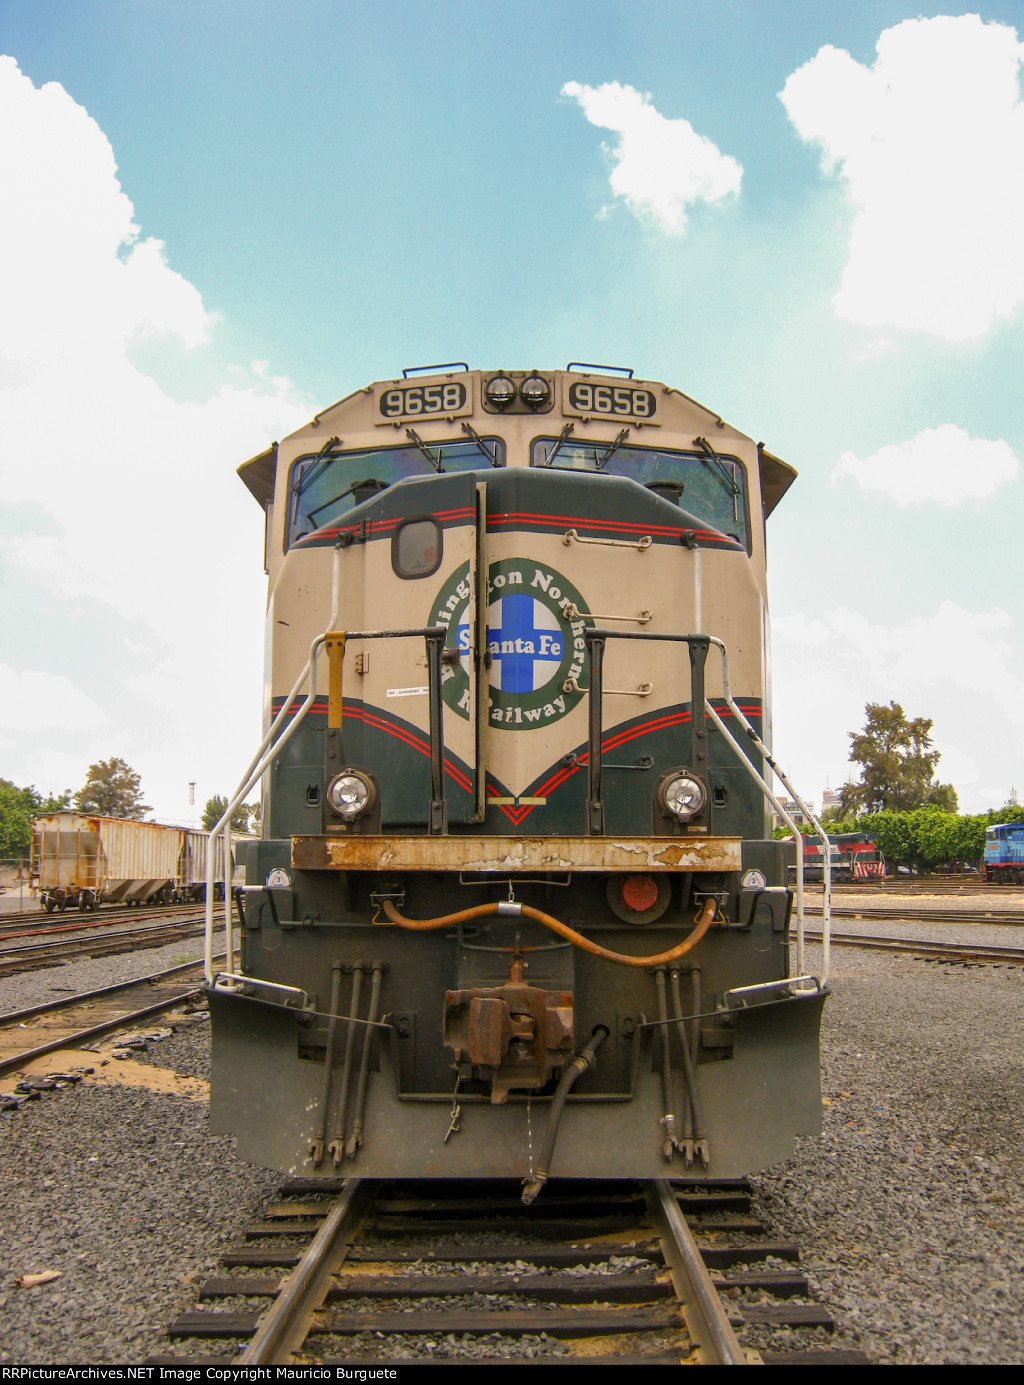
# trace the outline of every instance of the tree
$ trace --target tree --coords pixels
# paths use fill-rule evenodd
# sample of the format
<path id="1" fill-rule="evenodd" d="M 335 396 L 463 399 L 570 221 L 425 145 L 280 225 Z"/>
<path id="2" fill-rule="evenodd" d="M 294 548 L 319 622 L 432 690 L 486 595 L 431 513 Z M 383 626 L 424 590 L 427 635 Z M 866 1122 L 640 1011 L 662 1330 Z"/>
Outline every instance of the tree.
<path id="1" fill-rule="evenodd" d="M 253 828 L 258 828 L 261 814 L 261 805 L 257 803 L 239 805 L 234 811 L 231 818 L 231 831 L 239 833 L 247 833 L 250 829 L 250 818 Z M 216 794 L 207 801 L 201 819 L 202 830 L 209 831 L 219 822 L 227 807 L 227 798 Z"/>
<path id="2" fill-rule="evenodd" d="M 142 820 L 151 810 L 150 806 L 142 801 L 140 776 L 122 759 L 115 757 L 109 760 L 90 765 L 84 786 L 74 796 L 75 806 L 79 812 L 130 820 Z"/>
<path id="3" fill-rule="evenodd" d="M 933 806 L 947 812 L 956 812 L 957 798 L 953 785 L 937 783 L 934 770 L 941 754 L 932 748 L 931 732 L 932 720 L 924 718 L 908 719 L 899 703 L 890 702 L 888 706 L 868 703 L 865 708 L 866 720 L 863 731 L 850 733 L 851 745 L 850 760 L 861 765 L 860 782 L 846 784 L 841 790 L 841 816 L 908 811 L 926 806 Z"/>
<path id="4" fill-rule="evenodd" d="M 34 817 L 49 815 L 67 808 L 71 797 L 71 791 L 67 790 L 59 798 L 50 794 L 44 799 L 34 787 L 20 788 L 5 779 L 0 779 L 0 859 L 15 860 L 27 860 L 30 854 L 31 822 Z"/>

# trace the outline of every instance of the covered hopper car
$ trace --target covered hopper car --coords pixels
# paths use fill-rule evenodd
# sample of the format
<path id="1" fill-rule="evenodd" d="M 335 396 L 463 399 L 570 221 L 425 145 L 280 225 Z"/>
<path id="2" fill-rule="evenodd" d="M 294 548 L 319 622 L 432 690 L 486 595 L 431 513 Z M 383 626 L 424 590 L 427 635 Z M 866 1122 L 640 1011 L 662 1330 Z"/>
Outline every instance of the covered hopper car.
<path id="1" fill-rule="evenodd" d="M 263 780 L 262 840 L 243 844 L 247 884 L 226 912 L 228 964 L 213 969 L 214 906 L 208 895 L 208 993 L 213 1027 L 212 1128 L 235 1134 L 240 1155 L 300 1175 L 521 1178 L 531 1199 L 551 1175 L 650 1178 L 693 1166 L 723 1178 L 786 1158 L 796 1136 L 820 1130 L 818 1033 L 827 976 L 804 971 L 800 898 L 786 883 L 794 847 L 770 837 L 771 723 L 764 524 L 796 476 L 792 469 L 678 389 L 596 368 L 485 372 L 452 365 L 365 386 L 239 469 L 266 516 L 266 736 L 226 813 Z"/>
<path id="2" fill-rule="evenodd" d="M 31 880 L 39 889 L 40 904 L 48 913 L 74 906 L 83 911 L 96 910 L 102 903 L 137 905 L 204 899 L 209 833 L 171 825 L 125 820 L 72 812 L 62 812 L 33 820 L 31 842 Z M 214 848 L 217 877 L 223 879 L 224 838 L 217 837 Z"/>

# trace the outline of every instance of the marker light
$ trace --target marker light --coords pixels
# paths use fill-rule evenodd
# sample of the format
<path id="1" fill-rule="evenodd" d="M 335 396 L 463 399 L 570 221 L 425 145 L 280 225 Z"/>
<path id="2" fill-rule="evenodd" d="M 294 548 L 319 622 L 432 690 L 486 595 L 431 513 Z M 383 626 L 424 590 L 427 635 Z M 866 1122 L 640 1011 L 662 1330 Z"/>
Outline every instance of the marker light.
<path id="1" fill-rule="evenodd" d="M 519 389 L 520 399 L 532 410 L 538 410 L 550 403 L 552 390 L 549 381 L 538 375 L 534 374 L 527 377 L 520 385 Z"/>
<path id="2" fill-rule="evenodd" d="M 662 799 L 665 809 L 680 821 L 688 821 L 698 814 L 706 802 L 706 791 L 701 781 L 686 774 L 679 774 L 669 779 L 661 789 Z"/>
<path id="3" fill-rule="evenodd" d="M 345 771 L 332 778 L 327 790 L 327 797 L 331 808 L 338 816 L 347 821 L 351 821 L 363 814 L 372 806 L 375 799 L 375 787 L 369 779 L 354 771 Z"/>
<path id="4" fill-rule="evenodd" d="M 506 375 L 500 374 L 493 377 L 485 383 L 484 389 L 486 400 L 491 406 L 500 410 L 505 410 L 516 398 L 516 387 L 513 381 Z"/>

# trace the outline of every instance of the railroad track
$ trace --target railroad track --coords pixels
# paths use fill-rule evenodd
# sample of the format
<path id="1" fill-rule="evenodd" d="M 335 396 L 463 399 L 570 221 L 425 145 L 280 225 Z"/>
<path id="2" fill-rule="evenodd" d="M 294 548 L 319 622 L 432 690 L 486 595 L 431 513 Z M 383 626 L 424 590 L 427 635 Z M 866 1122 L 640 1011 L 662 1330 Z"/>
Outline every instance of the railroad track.
<path id="1" fill-rule="evenodd" d="M 47 913 L 37 906 L 32 909 L 0 912 L 0 929 L 5 930 L 10 926 L 35 925 L 32 931 L 48 932 L 67 927 L 84 927 L 89 926 L 84 920 L 92 919 L 96 927 L 112 920 L 136 919 L 141 914 L 147 917 L 171 915 L 197 906 L 195 902 L 169 905 L 148 903 L 137 905 L 102 905 L 99 911 L 100 917 L 96 920 L 94 911 L 84 911 L 74 908 Z M 80 919 L 84 922 L 68 924 L 68 919 Z"/>
<path id="2" fill-rule="evenodd" d="M 744 1339 L 765 1330 L 832 1330 L 835 1324 L 825 1307 L 810 1301 L 807 1279 L 797 1267 L 797 1247 L 771 1241 L 762 1223 L 751 1215 L 751 1188 L 745 1180 L 642 1184 L 551 1180 L 539 1202 L 524 1208 L 515 1183 L 371 1183 L 364 1179 L 289 1179 L 261 1220 L 245 1229 L 246 1248 L 222 1257 L 221 1273 L 199 1286 L 200 1307 L 176 1318 L 167 1335 L 183 1352 L 150 1356 L 147 1365 L 322 1365 L 377 1368 L 417 1363 L 634 1365 L 745 1363 L 762 1359 L 773 1364 L 868 1364 L 862 1352 L 823 1349 L 818 1341 L 792 1351 L 757 1353 Z"/>
<path id="3" fill-rule="evenodd" d="M 859 919 L 874 921 L 907 921 L 917 923 L 952 923 L 972 925 L 986 924 L 993 925 L 1024 926 L 1024 911 L 998 910 L 947 911 L 927 908 L 908 908 L 881 906 L 870 908 L 855 906 L 840 906 L 831 908 L 832 918 Z M 813 905 L 805 908 L 805 916 L 821 916 L 821 909 Z"/>
<path id="4" fill-rule="evenodd" d="M 73 1048 L 93 1041 L 116 1030 L 139 1024 L 176 1006 L 201 989 L 204 964 L 200 961 L 176 966 L 133 981 L 123 982 L 16 1011 L 0 1014 L 0 1075 L 20 1071 L 34 1059 L 61 1048 Z"/>
<path id="5" fill-rule="evenodd" d="M 137 920 L 164 921 L 203 912 L 203 904 L 190 903 L 148 909 L 141 915 L 138 909 L 119 908 L 102 911 L 99 916 L 74 913 L 70 922 L 66 916 L 58 922 L 52 921 L 50 916 L 36 913 L 23 915 L 0 915 L 0 941 L 32 937 L 51 937 L 73 933 L 84 933 L 125 923 L 131 925 Z"/>
<path id="6" fill-rule="evenodd" d="M 42 941 L 23 941 L 19 935 L 9 935 L 6 941 L 0 936 L 0 977 L 21 971 L 56 965 L 85 956 L 98 956 L 157 946 L 197 935 L 204 930 L 204 916 L 193 909 L 186 917 L 152 921 L 136 928 L 98 924 L 84 925 L 91 931 L 69 930 L 69 935 L 54 940 L 47 934 Z"/>
<path id="7" fill-rule="evenodd" d="M 983 881 L 977 873 L 963 876 L 944 876 L 888 877 L 853 880 L 833 881 L 832 887 L 834 892 L 877 894 L 970 894 L 987 891 L 999 891 L 1013 888 L 997 884 L 993 881 Z M 822 891 L 821 881 L 807 881 L 806 886 L 807 890 Z"/>
<path id="8" fill-rule="evenodd" d="M 911 954 L 920 957 L 956 962 L 1001 963 L 1024 965 L 1024 949 L 961 943 L 879 936 L 867 934 L 839 934 L 832 932 L 830 936 L 831 945 Z M 821 941 L 821 932 L 805 930 L 805 940 Z"/>

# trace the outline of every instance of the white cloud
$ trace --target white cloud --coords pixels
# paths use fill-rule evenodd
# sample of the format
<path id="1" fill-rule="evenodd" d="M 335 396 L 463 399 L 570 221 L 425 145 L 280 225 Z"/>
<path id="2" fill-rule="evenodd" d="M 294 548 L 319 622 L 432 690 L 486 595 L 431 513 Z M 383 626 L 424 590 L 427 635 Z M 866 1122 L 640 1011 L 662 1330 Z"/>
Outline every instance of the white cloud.
<path id="1" fill-rule="evenodd" d="M 197 288 L 170 267 L 164 245 L 135 226 L 133 206 L 118 182 L 113 150 L 94 120 L 55 82 L 36 89 L 10 58 L 0 58 L 0 286 L 0 501 L 18 526 L 4 545 L 5 657 L 15 679 L 62 678 L 61 654 L 72 645 L 79 661 L 72 676 L 90 691 L 76 698 L 68 681 L 41 685 L 39 716 L 5 753 L 0 773 L 19 782 L 41 782 L 41 769 L 118 754 L 129 755 L 158 814 L 175 815 L 189 779 L 208 778 L 210 794 L 237 778 L 259 738 L 260 626 L 265 587 L 262 572 L 262 515 L 233 472 L 239 463 L 308 419 L 310 410 L 291 384 L 261 361 L 245 367 L 204 364 L 210 387 L 199 401 L 181 403 L 133 361 L 134 347 L 145 337 L 163 338 L 162 369 L 176 370 L 184 351 L 205 350 L 218 325 Z M 59 692 L 92 739 L 61 737 L 46 711 Z M 21 610 L 47 611 L 46 643 L 55 653 L 50 673 L 39 673 L 38 637 Z M 168 667 L 179 673 L 172 707 L 158 675 Z"/>
<path id="2" fill-rule="evenodd" d="M 199 291 L 167 266 L 162 242 L 151 238 L 140 241 L 131 203 L 118 184 L 113 149 L 95 121 L 55 82 L 36 89 L 10 57 L 0 57 L 0 128 L 6 132 L 0 143 L 0 182 L 7 210 L 0 222 L 0 282 L 3 288 L 4 330 L 0 340 L 0 357 L 24 368 L 27 362 L 68 361 L 84 350 L 102 352 L 120 348 L 135 335 L 175 335 L 187 348 L 208 342 L 215 318 L 204 309 Z"/>
<path id="3" fill-rule="evenodd" d="M 562 95 L 577 100 L 591 124 L 617 133 L 619 138 L 614 148 L 603 146 L 613 165 L 610 177 L 611 188 L 636 215 L 674 236 L 685 231 L 687 205 L 698 201 L 715 202 L 740 189 L 742 168 L 734 158 L 722 154 L 712 141 L 698 134 L 686 119 L 667 119 L 653 107 L 650 96 L 614 81 L 595 88 L 570 81 L 562 87 Z"/>
<path id="4" fill-rule="evenodd" d="M 107 724 L 109 719 L 96 702 L 65 676 L 34 670 L 17 671 L 0 663 L 0 726 L 5 731 L 31 732 L 54 729 L 65 731 L 93 730 Z"/>
<path id="5" fill-rule="evenodd" d="M 937 777 L 959 789 L 961 811 L 979 811 L 1004 801 L 1024 756 L 1024 684 L 1014 652 L 1017 632 L 1013 617 L 1001 607 L 976 612 L 944 600 L 931 614 L 889 624 L 842 606 L 812 618 L 799 610 L 773 619 L 775 754 L 801 791 L 816 796 L 827 775 L 833 785 L 844 782 L 850 772 L 848 733 L 863 726 L 865 703 L 898 701 L 909 715 L 933 719 L 933 743 L 941 754 Z M 979 750 L 995 745 L 995 757 Z M 1007 782 L 997 782 L 1002 769 Z"/>
<path id="6" fill-rule="evenodd" d="M 884 445 L 876 454 L 862 460 L 851 452 L 842 453 L 832 474 L 833 484 L 847 476 L 856 481 L 862 490 L 880 492 L 903 506 L 929 501 L 953 508 L 966 500 L 987 498 L 1001 485 L 1017 479 L 1020 464 L 1007 442 L 973 439 L 962 429 L 949 423 L 920 433 L 904 443 Z"/>
<path id="7" fill-rule="evenodd" d="M 843 176 L 855 211 L 847 264 L 833 305 L 840 316 L 861 324 L 921 331 L 955 342 L 980 337 L 1024 303 L 1024 257 L 1021 253 L 1021 228 L 1024 223 L 1024 109 L 1017 75 L 1024 51 L 1014 28 L 964 15 L 907 20 L 881 33 L 874 67 L 862 66 L 848 52 L 827 46 L 788 79 L 780 97 L 801 138 L 820 145 L 823 170 Z"/>

